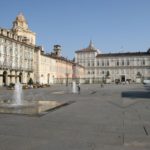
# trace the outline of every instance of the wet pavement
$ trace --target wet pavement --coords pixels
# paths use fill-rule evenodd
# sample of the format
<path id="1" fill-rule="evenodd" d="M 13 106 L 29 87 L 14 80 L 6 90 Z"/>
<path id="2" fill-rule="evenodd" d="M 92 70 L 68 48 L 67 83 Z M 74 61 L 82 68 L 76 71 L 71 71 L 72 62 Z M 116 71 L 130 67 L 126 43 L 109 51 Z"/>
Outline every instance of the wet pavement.
<path id="1" fill-rule="evenodd" d="M 24 96 L 26 100 L 39 101 L 37 100 L 43 101 L 47 100 L 60 102 L 68 101 L 72 101 L 71 105 L 67 105 L 54 110 L 47 113 L 41 117 L 31 117 L 20 115 L 0 114 L 0 150 L 17 150 L 15 149 L 24 150 L 149 150 L 150 148 L 150 88 L 142 85 L 105 85 L 102 89 L 100 85 L 81 85 L 81 94 L 71 94 L 71 86 L 57 86 L 52 86 L 49 88 L 36 89 L 24 90 Z M 0 88 L 0 100 L 12 99 L 11 98 L 13 91 Z"/>
<path id="2" fill-rule="evenodd" d="M 24 103 L 23 103 L 20 105 L 13 103 L 12 103 L 5 101 L 2 103 L 0 103 L 0 113 L 7 114 L 13 114 L 24 115 L 35 116 L 40 117 L 38 116 L 46 115 L 48 112 L 59 108 L 70 104 L 69 100 L 68 102 L 63 101 L 65 102 L 50 101 L 46 100 L 48 101 L 43 100 L 43 101 L 38 100 L 36 101 L 25 101 L 24 99 Z"/>

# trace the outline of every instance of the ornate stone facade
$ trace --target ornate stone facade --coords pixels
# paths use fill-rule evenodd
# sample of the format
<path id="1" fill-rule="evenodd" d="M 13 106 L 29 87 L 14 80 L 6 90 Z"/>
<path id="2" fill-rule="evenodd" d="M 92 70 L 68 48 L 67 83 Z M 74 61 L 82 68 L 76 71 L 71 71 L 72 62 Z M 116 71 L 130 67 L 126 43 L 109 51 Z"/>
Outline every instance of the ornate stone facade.
<path id="1" fill-rule="evenodd" d="M 18 81 L 22 83 L 27 83 L 30 77 L 32 77 L 33 73 L 33 62 L 34 46 L 27 43 L 23 41 L 22 37 L 15 34 L 12 31 L 4 29 L 0 29 L 0 85 L 10 85 L 8 84 L 12 82 L 14 83 L 18 82 Z"/>
<path id="2" fill-rule="evenodd" d="M 36 43 L 36 34 L 29 29 L 28 26 L 27 22 L 23 14 L 21 12 L 16 18 L 14 22 L 13 23 L 12 32 L 17 35 L 20 36 L 22 36 L 23 40 L 28 43 L 31 44 L 35 45 Z"/>
<path id="3" fill-rule="evenodd" d="M 46 84 L 63 83 L 67 84 L 66 85 L 72 82 L 73 76 L 79 78 L 83 76 L 84 74 L 84 67 L 81 66 L 61 56 L 61 46 L 59 45 L 54 45 L 54 48 L 52 53 L 44 53 L 44 51 L 41 46 L 36 46 L 36 38 L 35 33 L 29 30 L 27 22 L 24 16 L 20 13 L 16 18 L 14 22 L 13 21 L 13 26 L 11 30 L 5 29 L 0 29 L 0 86 L 3 85 L 8 85 L 11 83 L 16 83 L 18 82 L 27 84 L 30 78 L 32 78 L 35 83 Z M 75 74 L 80 72 L 80 75 Z"/>
<path id="4" fill-rule="evenodd" d="M 100 53 L 98 49 L 96 49 L 93 45 L 91 41 L 89 45 L 86 49 L 83 49 L 76 51 L 75 62 L 80 64 L 84 66 L 86 70 L 85 77 L 85 82 L 90 83 L 108 82 L 140 82 L 145 78 L 150 78 L 150 54 L 149 50 L 146 52 L 140 52 L 120 53 L 114 53 L 104 54 Z"/>

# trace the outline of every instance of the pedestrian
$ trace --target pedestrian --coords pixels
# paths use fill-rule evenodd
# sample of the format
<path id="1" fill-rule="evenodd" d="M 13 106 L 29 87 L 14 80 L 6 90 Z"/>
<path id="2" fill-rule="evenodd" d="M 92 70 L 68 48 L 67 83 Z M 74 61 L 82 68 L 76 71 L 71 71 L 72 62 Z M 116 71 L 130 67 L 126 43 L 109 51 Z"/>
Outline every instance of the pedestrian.
<path id="1" fill-rule="evenodd" d="M 101 87 L 104 87 L 103 82 L 101 82 Z"/>
<path id="2" fill-rule="evenodd" d="M 78 91 L 78 94 L 80 94 L 80 87 L 79 83 L 77 87 Z"/>

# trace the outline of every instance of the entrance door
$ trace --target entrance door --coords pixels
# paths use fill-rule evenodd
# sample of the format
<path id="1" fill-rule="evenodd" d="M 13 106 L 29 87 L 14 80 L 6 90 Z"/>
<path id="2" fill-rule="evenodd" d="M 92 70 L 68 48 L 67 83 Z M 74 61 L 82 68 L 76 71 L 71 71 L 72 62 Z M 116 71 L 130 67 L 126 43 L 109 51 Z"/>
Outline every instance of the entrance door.
<path id="1" fill-rule="evenodd" d="M 121 78 L 121 82 L 125 82 L 125 75 L 122 75 Z"/>
<path id="2" fill-rule="evenodd" d="M 22 73 L 20 71 L 19 76 L 19 82 L 22 83 Z"/>

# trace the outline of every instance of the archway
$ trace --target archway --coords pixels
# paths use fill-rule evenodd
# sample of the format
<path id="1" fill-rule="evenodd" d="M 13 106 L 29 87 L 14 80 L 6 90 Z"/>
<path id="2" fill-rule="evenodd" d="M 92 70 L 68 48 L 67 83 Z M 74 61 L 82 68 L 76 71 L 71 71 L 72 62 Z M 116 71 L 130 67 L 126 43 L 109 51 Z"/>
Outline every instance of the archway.
<path id="1" fill-rule="evenodd" d="M 4 71 L 3 74 L 3 85 L 6 86 L 7 84 L 7 71 Z"/>
<path id="2" fill-rule="evenodd" d="M 22 83 L 22 72 L 20 72 L 19 75 L 19 82 Z"/>

